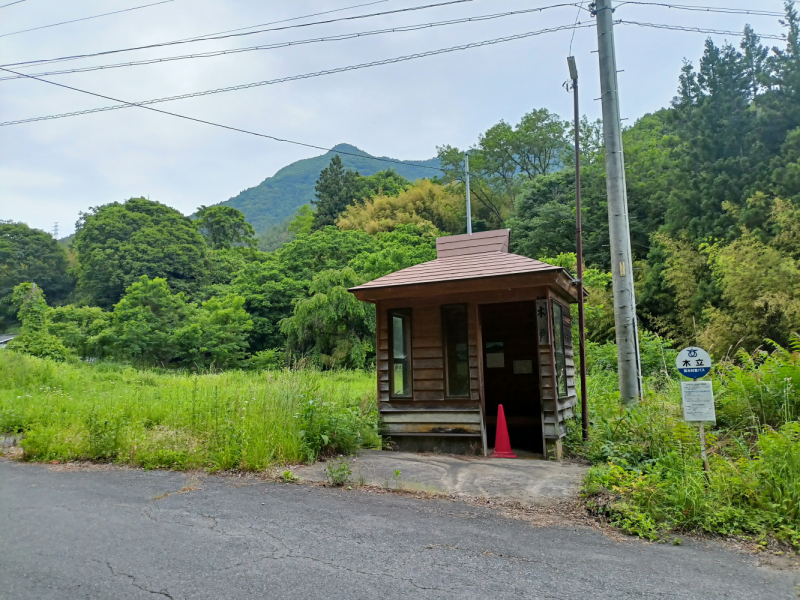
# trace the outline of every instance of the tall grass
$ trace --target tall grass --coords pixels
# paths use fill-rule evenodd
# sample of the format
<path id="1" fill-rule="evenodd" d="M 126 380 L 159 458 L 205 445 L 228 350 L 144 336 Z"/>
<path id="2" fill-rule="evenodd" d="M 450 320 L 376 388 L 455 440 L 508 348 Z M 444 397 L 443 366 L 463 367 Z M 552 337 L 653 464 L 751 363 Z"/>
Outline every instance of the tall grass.
<path id="1" fill-rule="evenodd" d="M 150 467 L 260 470 L 272 464 L 312 460 L 323 454 L 379 444 L 373 374 L 363 372 L 271 371 L 260 373 L 234 371 L 217 374 L 193 375 L 138 370 L 114 364 L 63 364 L 0 350 L 0 433 L 24 432 L 22 444 L 26 458 L 33 460 L 69 460 L 82 459 L 108 461 Z"/>
<path id="2" fill-rule="evenodd" d="M 800 358 L 800 338 L 794 336 L 791 350 L 775 346 L 773 351 L 738 356 L 738 361 L 720 364 L 713 372 L 717 425 L 706 433 L 711 472 L 703 472 L 697 428 L 682 421 L 679 382 L 665 373 L 647 380 L 645 398 L 633 408 L 621 412 L 615 397 L 616 373 L 606 371 L 593 374 L 590 380 L 591 440 L 584 445 L 574 429 L 569 439 L 570 448 L 595 463 L 587 477 L 585 488 L 590 504 L 628 532 L 654 539 L 666 531 L 698 531 L 707 533 L 749 535 L 762 540 L 771 535 L 800 548 Z"/>

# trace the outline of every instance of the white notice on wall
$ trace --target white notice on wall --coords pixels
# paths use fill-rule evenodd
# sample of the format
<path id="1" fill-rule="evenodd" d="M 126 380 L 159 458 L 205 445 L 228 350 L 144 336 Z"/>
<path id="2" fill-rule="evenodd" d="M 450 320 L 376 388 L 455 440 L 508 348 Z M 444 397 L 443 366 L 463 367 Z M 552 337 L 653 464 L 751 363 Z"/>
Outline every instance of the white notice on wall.
<path id="1" fill-rule="evenodd" d="M 712 382 L 708 381 L 695 381 L 691 382 L 681 382 L 681 386 L 684 420 L 688 422 L 716 422 Z"/>

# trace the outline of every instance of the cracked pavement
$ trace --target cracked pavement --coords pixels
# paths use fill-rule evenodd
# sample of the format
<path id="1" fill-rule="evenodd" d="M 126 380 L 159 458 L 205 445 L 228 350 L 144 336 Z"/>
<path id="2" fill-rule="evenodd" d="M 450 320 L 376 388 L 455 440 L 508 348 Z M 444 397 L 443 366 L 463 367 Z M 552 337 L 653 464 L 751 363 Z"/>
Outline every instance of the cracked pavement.
<path id="1" fill-rule="evenodd" d="M 648 544 L 635 540 L 616 541 L 591 528 L 576 525 L 536 527 L 525 521 L 507 518 L 495 510 L 447 500 L 420 500 L 406 496 L 201 475 L 194 491 L 179 493 L 190 479 L 186 474 L 118 469 L 67 470 L 0 459 L 0 599 L 201 599 L 444 598 L 619 599 L 634 598 L 687 599 L 798 599 L 798 573 L 757 567 L 753 558 L 715 545 L 690 542 L 682 546 Z"/>

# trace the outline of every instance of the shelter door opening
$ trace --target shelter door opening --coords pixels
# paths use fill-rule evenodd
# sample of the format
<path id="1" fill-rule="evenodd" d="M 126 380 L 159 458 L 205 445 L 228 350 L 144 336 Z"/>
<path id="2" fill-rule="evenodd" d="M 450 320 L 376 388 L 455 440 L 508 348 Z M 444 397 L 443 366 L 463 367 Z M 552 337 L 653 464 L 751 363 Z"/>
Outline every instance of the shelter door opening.
<path id="1" fill-rule="evenodd" d="M 539 376 L 537 356 L 536 307 L 535 302 L 517 302 L 511 303 L 481 305 L 480 316 L 482 334 L 486 432 L 488 446 L 494 448 L 498 405 L 503 404 L 512 448 L 537 453 L 543 453 L 542 415 L 539 388 Z"/>

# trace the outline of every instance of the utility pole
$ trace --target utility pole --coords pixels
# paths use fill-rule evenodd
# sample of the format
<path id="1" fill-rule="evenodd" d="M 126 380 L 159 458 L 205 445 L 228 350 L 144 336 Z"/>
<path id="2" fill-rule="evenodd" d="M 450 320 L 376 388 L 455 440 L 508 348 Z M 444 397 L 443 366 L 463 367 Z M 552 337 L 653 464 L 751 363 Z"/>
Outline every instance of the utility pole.
<path id="1" fill-rule="evenodd" d="M 613 294 L 619 380 L 621 399 L 624 405 L 633 404 L 641 398 L 640 362 L 629 225 L 620 114 L 614 37 L 612 0 L 597 0 L 590 6 L 596 18 L 597 28 L 604 138 Z"/>
<path id="2" fill-rule="evenodd" d="M 468 153 L 465 153 L 465 171 L 466 193 L 466 208 L 467 230 L 467 234 L 472 235 L 471 210 L 470 176 Z"/>
<path id="3" fill-rule="evenodd" d="M 568 56 L 568 65 L 572 82 L 571 88 L 573 93 L 574 103 L 574 130 L 575 164 L 576 218 L 576 242 L 578 309 L 579 331 L 579 349 L 582 423 L 582 437 L 585 442 L 589 437 L 589 422 L 586 371 L 585 328 L 582 239 L 582 211 L 580 157 L 580 119 L 578 85 L 578 72 L 574 56 Z"/>

